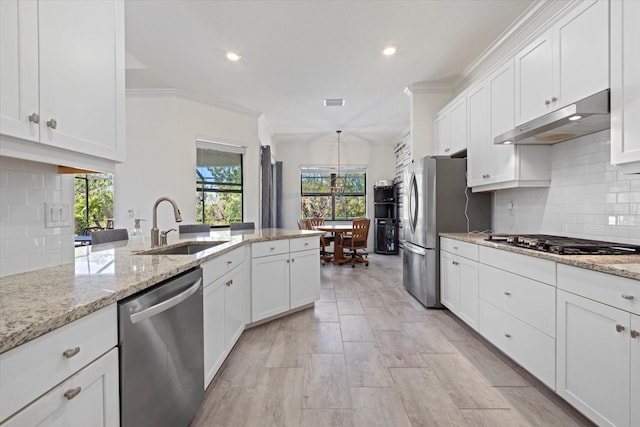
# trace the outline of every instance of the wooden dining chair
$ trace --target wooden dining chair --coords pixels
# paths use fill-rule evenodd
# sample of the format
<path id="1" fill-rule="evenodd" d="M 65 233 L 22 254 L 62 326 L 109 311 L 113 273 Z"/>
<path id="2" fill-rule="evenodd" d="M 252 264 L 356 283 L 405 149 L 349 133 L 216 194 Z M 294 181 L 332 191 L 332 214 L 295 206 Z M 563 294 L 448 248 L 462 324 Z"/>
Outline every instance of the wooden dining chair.
<path id="1" fill-rule="evenodd" d="M 330 241 L 328 241 L 327 236 L 323 234 L 320 237 L 320 257 L 324 266 L 325 262 L 331 260 L 333 257 L 333 253 L 325 249 L 330 246 Z M 314 217 L 306 220 L 306 222 L 308 229 L 313 230 L 315 226 L 321 226 L 325 224 L 324 218 L 318 218 Z"/>
<path id="2" fill-rule="evenodd" d="M 353 220 L 352 225 L 352 233 L 348 236 L 341 236 L 343 249 L 350 251 L 344 261 L 345 262 L 351 262 L 352 268 L 355 268 L 355 263 L 357 262 L 364 263 L 368 268 L 369 261 L 364 258 L 361 253 L 356 252 L 358 249 L 362 250 L 367 248 L 368 231 L 370 226 L 370 219 L 366 218 L 358 218 Z"/>
<path id="3" fill-rule="evenodd" d="M 308 221 L 307 219 L 299 219 L 298 218 L 297 223 L 299 230 L 309 230 Z"/>

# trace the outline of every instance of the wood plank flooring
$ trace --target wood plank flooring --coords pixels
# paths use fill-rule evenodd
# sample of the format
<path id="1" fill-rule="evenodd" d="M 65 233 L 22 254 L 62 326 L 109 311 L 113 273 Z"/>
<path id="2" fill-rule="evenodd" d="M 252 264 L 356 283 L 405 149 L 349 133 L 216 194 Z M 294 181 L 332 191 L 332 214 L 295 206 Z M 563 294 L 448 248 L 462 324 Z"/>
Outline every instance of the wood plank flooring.
<path id="1" fill-rule="evenodd" d="M 370 266 L 335 266 L 329 263 L 321 268 L 321 298 L 314 307 L 245 331 L 205 394 L 205 399 L 191 424 L 192 427 L 227 426 L 498 426 L 592 426 L 590 422 L 446 310 L 425 309 L 402 288 L 402 263 L 400 257 L 369 254 Z"/>

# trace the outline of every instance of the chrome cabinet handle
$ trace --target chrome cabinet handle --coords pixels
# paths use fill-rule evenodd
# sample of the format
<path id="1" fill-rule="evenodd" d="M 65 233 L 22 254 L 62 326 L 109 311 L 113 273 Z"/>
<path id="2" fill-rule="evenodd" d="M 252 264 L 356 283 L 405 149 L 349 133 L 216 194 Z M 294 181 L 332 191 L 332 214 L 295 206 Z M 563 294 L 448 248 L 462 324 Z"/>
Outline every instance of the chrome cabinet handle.
<path id="1" fill-rule="evenodd" d="M 288 259 L 285 261 L 288 263 L 290 263 L 290 260 Z"/>
<path id="2" fill-rule="evenodd" d="M 36 113 L 32 113 L 32 114 L 28 116 L 29 121 L 33 123 L 38 124 L 40 121 L 40 116 Z"/>
<path id="3" fill-rule="evenodd" d="M 65 358 L 71 358 L 78 354 L 80 351 L 80 347 L 76 347 L 74 348 L 68 349 L 66 350 L 62 353 Z"/>
<path id="4" fill-rule="evenodd" d="M 295 260 L 296 259 L 291 259 L 292 264 Z"/>
<path id="5" fill-rule="evenodd" d="M 228 265 L 233 263 L 232 262 L 232 260 L 231 262 L 230 260 L 226 262 Z"/>
<path id="6" fill-rule="evenodd" d="M 53 129 L 56 129 L 57 127 L 57 121 L 53 118 L 46 122 L 47 126 Z"/>
<path id="7" fill-rule="evenodd" d="M 307 242 L 303 244 L 305 245 L 303 246 L 307 246 L 310 244 Z"/>
<path id="8" fill-rule="evenodd" d="M 632 338 L 636 338 L 640 336 L 640 332 L 635 330 L 631 330 L 630 333 L 630 334 Z"/>
<path id="9" fill-rule="evenodd" d="M 511 334 L 506 333 L 503 335 L 507 338 L 511 338 Z"/>
<path id="10" fill-rule="evenodd" d="M 551 101 L 547 99 L 547 101 L 546 99 L 544 103 L 546 103 L 544 104 L 548 106 L 551 102 Z"/>
<path id="11" fill-rule="evenodd" d="M 553 96 L 551 99 L 552 102 L 556 102 L 558 99 L 557 97 Z"/>
<path id="12" fill-rule="evenodd" d="M 506 292 L 505 290 L 504 295 L 509 296 L 511 296 L 511 293 L 507 291 Z"/>
<path id="13" fill-rule="evenodd" d="M 633 295 L 627 294 L 623 294 L 620 296 L 624 299 L 629 300 L 633 300 L 635 297 Z"/>
<path id="14" fill-rule="evenodd" d="M 459 265 L 459 262 L 455 261 L 452 261 L 452 264 L 455 265 Z"/>
<path id="15" fill-rule="evenodd" d="M 457 246 L 453 246 L 454 251 L 455 250 L 458 250 L 458 247 Z"/>
<path id="16" fill-rule="evenodd" d="M 616 324 L 616 331 L 620 333 L 624 331 L 625 329 L 625 327 L 624 326 L 620 324 Z"/>
<path id="17" fill-rule="evenodd" d="M 230 287 L 233 283 L 233 279 L 230 280 L 225 283 L 226 286 Z"/>
<path id="18" fill-rule="evenodd" d="M 270 250 L 273 250 L 271 251 L 275 250 L 275 247 L 270 247 Z"/>
<path id="19" fill-rule="evenodd" d="M 64 397 L 70 400 L 77 396 L 81 391 L 82 390 L 80 386 L 74 388 L 69 390 L 64 393 Z"/>

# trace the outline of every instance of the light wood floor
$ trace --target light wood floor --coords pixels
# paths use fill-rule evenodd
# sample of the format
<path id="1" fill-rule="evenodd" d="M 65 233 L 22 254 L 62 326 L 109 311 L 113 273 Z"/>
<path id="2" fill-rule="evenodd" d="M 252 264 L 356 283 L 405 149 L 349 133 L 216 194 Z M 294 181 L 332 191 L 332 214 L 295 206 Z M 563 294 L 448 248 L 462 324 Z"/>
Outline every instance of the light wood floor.
<path id="1" fill-rule="evenodd" d="M 587 420 L 445 310 L 425 309 L 402 288 L 402 263 L 400 257 L 370 254 L 370 267 L 359 265 L 354 268 L 328 264 L 322 267 L 321 300 L 312 308 L 246 331 L 206 392 L 204 402 L 190 426 L 522 426 L 568 426 L 591 425 Z"/>

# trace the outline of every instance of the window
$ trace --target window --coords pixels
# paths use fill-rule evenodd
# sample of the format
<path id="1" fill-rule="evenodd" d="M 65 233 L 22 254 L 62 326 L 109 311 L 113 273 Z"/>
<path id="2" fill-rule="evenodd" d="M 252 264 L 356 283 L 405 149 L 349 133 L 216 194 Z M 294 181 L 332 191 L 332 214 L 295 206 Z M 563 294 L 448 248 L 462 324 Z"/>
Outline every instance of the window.
<path id="1" fill-rule="evenodd" d="M 352 170 L 341 174 L 345 179 L 345 189 L 343 193 L 334 195 L 329 191 L 337 173 L 303 168 L 301 174 L 301 218 L 318 217 L 323 217 L 327 220 L 350 220 L 356 217 L 366 216 L 366 173 L 360 170 Z"/>
<path id="2" fill-rule="evenodd" d="M 242 154 L 201 147 L 199 141 L 197 149 L 196 178 L 196 187 L 198 195 L 196 206 L 196 222 L 213 225 L 226 225 L 236 222 L 243 222 L 243 185 Z"/>
<path id="3" fill-rule="evenodd" d="M 113 176 L 110 174 L 95 174 L 91 175 L 75 175 L 75 197 L 74 208 L 75 230 L 75 235 L 84 235 L 93 230 L 109 228 L 113 228 Z"/>

